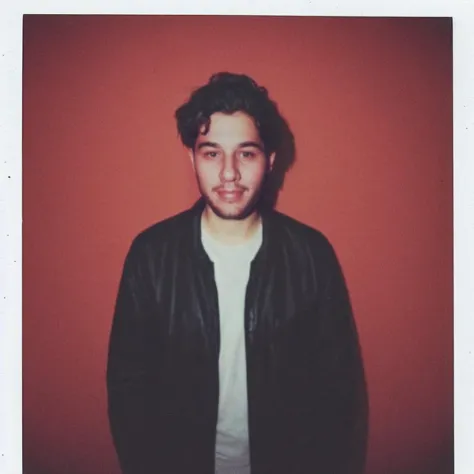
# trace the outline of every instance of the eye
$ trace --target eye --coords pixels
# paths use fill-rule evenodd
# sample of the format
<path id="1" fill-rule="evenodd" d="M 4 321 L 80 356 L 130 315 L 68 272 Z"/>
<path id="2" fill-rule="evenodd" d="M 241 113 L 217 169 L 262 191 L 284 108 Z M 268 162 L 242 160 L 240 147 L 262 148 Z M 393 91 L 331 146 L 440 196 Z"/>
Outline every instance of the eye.
<path id="1" fill-rule="evenodd" d="M 216 151 L 206 151 L 204 155 L 209 158 L 216 158 L 218 156 L 218 152 Z"/>
<path id="2" fill-rule="evenodd" d="M 249 151 L 245 150 L 241 152 L 241 155 L 243 158 L 250 159 L 254 158 L 256 155 L 256 153 L 252 151 Z"/>

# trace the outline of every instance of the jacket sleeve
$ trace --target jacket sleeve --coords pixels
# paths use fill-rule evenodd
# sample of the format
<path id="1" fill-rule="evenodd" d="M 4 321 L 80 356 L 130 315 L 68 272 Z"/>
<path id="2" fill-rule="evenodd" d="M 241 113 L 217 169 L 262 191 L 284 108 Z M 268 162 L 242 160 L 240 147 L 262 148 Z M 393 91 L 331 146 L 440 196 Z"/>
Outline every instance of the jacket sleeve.
<path id="1" fill-rule="evenodd" d="M 126 257 L 117 297 L 110 336 L 107 371 L 108 411 L 111 433 L 123 474 L 135 474 L 156 473 L 156 447 L 160 445 L 156 441 L 156 425 L 154 421 L 151 401 L 150 372 L 147 368 L 149 361 L 147 338 L 147 325 L 154 310 L 152 286 L 147 270 L 148 262 L 139 254 L 145 254 L 135 239 Z"/>
<path id="2" fill-rule="evenodd" d="M 317 309 L 316 325 L 317 338 L 315 363 L 318 375 L 318 406 L 320 410 L 317 422 L 322 429 L 317 439 L 324 448 L 322 452 L 322 465 L 326 467 L 320 472 L 330 472 L 336 474 L 363 474 L 365 466 L 368 429 L 368 400 L 363 365 L 359 343 L 348 292 L 341 268 L 332 247 L 328 243 L 323 276 L 322 274 Z"/>

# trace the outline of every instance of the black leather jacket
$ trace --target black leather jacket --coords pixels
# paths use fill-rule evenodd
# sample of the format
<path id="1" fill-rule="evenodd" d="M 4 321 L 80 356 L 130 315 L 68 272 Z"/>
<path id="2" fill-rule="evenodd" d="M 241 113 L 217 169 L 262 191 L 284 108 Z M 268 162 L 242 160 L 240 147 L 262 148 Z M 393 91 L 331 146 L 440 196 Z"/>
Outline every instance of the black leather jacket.
<path id="1" fill-rule="evenodd" d="M 245 301 L 249 439 L 252 474 L 353 474 L 362 472 L 365 457 L 367 408 L 364 379 L 357 336 L 345 283 L 333 249 L 321 233 L 276 211 L 262 213 L 263 243 L 252 263 Z M 193 208 L 152 226 L 134 239 L 125 262 L 111 331 L 107 376 L 110 427 L 122 471 L 127 474 L 213 474 L 218 401 L 219 313 L 213 266 L 201 244 L 200 221 L 204 203 L 200 200 Z"/>

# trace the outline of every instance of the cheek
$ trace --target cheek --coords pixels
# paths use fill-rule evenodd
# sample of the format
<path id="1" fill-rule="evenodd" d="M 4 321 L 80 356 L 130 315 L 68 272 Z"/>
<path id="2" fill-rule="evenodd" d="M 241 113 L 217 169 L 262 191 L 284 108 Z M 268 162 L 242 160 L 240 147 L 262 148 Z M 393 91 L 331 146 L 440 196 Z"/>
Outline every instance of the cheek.
<path id="1" fill-rule="evenodd" d="M 196 164 L 195 170 L 198 178 L 202 184 L 207 185 L 205 184 L 212 185 L 218 178 L 218 173 L 214 167 L 207 164 Z"/>
<path id="2" fill-rule="evenodd" d="M 243 179 L 249 186 L 254 187 L 259 187 L 263 180 L 265 175 L 265 167 L 260 166 L 249 167 L 244 170 L 242 174 Z"/>

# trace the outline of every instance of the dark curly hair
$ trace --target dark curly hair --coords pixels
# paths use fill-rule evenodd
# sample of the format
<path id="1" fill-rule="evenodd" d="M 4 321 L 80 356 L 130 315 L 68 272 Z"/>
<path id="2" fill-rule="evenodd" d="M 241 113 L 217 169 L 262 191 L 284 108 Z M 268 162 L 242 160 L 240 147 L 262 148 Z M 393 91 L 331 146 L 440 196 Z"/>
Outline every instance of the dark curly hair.
<path id="1" fill-rule="evenodd" d="M 253 79 L 246 75 L 226 72 L 221 72 L 212 75 L 207 84 L 195 90 L 191 95 L 188 101 L 176 110 L 175 115 L 179 135 L 183 144 L 188 148 L 194 149 L 195 143 L 199 133 L 204 125 L 204 135 L 209 131 L 210 118 L 213 113 L 220 112 L 231 114 L 238 111 L 244 112 L 253 118 L 260 135 L 267 157 L 279 147 L 282 134 L 283 120 L 274 101 L 270 99 L 266 88 L 258 85 Z"/>

